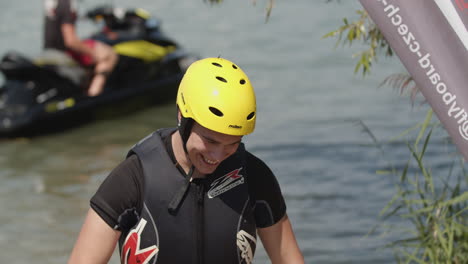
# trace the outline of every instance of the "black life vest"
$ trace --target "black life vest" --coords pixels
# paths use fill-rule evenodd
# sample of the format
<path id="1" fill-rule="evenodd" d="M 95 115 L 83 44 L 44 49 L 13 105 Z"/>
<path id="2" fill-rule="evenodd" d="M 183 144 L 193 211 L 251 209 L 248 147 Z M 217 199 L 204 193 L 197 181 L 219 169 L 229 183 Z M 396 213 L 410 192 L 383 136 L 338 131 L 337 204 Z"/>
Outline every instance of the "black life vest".
<path id="1" fill-rule="evenodd" d="M 165 148 L 161 138 L 169 135 L 175 130 L 166 129 L 155 132 L 135 145 L 130 152 L 138 156 L 144 172 L 144 204 L 139 216 L 139 220 L 133 228 L 123 231 L 119 243 L 122 263 L 135 264 L 153 263 L 160 264 L 187 264 L 191 263 L 206 264 L 251 264 L 256 246 L 256 227 L 254 215 L 254 203 L 249 196 L 249 188 L 247 182 L 247 172 L 244 146 L 240 144 L 238 151 L 221 163 L 214 173 L 203 179 L 195 179 L 191 181 L 181 174 L 174 165 Z"/>

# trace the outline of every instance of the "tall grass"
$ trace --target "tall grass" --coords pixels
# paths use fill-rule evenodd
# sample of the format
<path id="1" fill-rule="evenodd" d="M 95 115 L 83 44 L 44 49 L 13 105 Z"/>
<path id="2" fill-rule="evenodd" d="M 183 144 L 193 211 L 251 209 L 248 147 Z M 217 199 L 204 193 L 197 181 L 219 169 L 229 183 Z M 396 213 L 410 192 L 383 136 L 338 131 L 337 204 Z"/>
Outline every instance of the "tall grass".
<path id="1" fill-rule="evenodd" d="M 393 249 L 397 263 L 429 263 L 433 264 L 444 263 L 464 264 L 468 263 L 468 175 L 462 159 L 459 155 L 454 156 L 448 170 L 436 175 L 432 171 L 430 166 L 425 158 L 426 151 L 431 147 L 430 142 L 432 133 L 436 129 L 441 129 L 438 123 L 431 123 L 433 111 L 429 110 L 425 119 L 422 123 L 417 125 L 419 132 L 414 140 L 406 142 L 408 150 L 408 159 L 403 167 L 398 169 L 394 166 L 378 171 L 379 174 L 392 175 L 395 179 L 395 193 L 393 197 L 383 209 L 380 214 L 380 221 L 376 228 L 384 228 L 386 232 L 398 234 L 401 238 L 386 245 Z M 364 124 L 365 130 L 385 156 L 382 145 Z M 386 225 L 396 217 L 399 224 Z"/>
<path id="2" fill-rule="evenodd" d="M 438 123 L 432 123 L 432 112 L 430 109 L 424 121 L 401 134 L 398 140 L 419 128 L 419 132 L 413 141 L 406 141 L 408 157 L 404 166 L 396 167 L 390 164 L 387 169 L 378 171 L 379 174 L 385 174 L 395 177 L 395 194 L 385 207 L 380 214 L 380 221 L 378 227 L 386 229 L 390 232 L 396 233 L 402 238 L 387 245 L 393 249 L 398 263 L 427 263 L 436 264 L 443 263 L 468 264 L 468 175 L 461 155 L 451 156 L 452 161 L 448 170 L 434 174 L 426 157 L 426 152 L 431 146 L 431 136 L 435 130 L 442 128 Z M 358 18 L 353 22 L 344 17 L 342 26 L 335 30 L 328 33 L 322 37 L 337 37 L 337 43 L 353 45 L 356 41 L 365 45 L 365 49 L 354 56 L 358 58 L 355 68 L 355 74 L 361 69 L 364 76 L 369 73 L 372 66 L 377 59 L 377 54 L 393 55 L 393 51 L 376 25 L 372 21 L 365 10 L 357 10 Z M 406 74 L 390 75 L 382 84 L 400 88 L 401 93 L 407 89 L 411 89 L 411 96 L 413 101 L 418 91 L 410 76 Z M 385 157 L 384 144 L 380 143 L 367 126 L 361 122 L 364 131 L 368 134 Z M 389 225 L 395 217 L 400 226 Z"/>

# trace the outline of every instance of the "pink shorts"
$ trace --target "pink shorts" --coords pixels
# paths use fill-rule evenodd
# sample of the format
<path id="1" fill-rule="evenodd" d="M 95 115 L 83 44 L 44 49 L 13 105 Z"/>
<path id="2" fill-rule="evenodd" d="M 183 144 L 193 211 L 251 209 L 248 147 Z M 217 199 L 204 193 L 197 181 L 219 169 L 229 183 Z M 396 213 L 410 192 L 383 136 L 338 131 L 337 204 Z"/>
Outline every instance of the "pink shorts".
<path id="1" fill-rule="evenodd" d="M 90 55 L 86 54 L 78 53 L 74 51 L 69 50 L 67 51 L 70 56 L 81 65 L 86 67 L 88 66 L 92 66 L 94 63 L 93 59 Z M 96 45 L 96 41 L 92 39 L 86 39 L 82 41 L 84 44 L 92 49 L 94 49 L 95 45 Z"/>

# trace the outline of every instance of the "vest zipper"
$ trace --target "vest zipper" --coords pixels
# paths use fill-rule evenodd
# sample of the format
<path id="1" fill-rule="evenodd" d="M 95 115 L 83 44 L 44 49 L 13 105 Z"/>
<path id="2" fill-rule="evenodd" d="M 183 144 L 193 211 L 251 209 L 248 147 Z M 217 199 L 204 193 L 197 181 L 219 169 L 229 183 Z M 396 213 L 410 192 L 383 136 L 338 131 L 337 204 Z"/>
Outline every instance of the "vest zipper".
<path id="1" fill-rule="evenodd" d="M 203 182 L 197 185 L 197 202 L 196 200 L 197 206 L 197 218 L 196 216 L 197 226 L 196 228 L 197 232 L 196 237 L 198 256 L 198 263 L 200 264 L 204 264 L 204 186 Z"/>
<path id="2" fill-rule="evenodd" d="M 168 206 L 168 210 L 170 214 L 174 215 L 178 213 L 177 212 L 182 202 L 186 195 L 187 191 L 188 191 L 193 180 L 194 167 L 192 166 L 190 169 L 189 174 L 185 176 L 186 181 L 184 184 L 174 196 Z"/>

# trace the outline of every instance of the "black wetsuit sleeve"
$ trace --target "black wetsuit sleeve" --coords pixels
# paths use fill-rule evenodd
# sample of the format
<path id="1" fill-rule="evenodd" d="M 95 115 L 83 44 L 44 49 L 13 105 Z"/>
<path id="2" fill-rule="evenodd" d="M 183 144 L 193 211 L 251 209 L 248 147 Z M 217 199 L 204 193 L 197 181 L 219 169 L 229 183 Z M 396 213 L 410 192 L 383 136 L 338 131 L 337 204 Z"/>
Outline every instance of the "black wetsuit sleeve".
<path id="1" fill-rule="evenodd" d="M 251 195 L 255 200 L 255 213 L 256 226 L 259 228 L 263 228 L 271 226 L 277 223 L 286 213 L 286 205 L 278 182 L 275 176 L 268 166 L 261 160 L 247 151 L 247 158 L 248 182 Z"/>
<path id="2" fill-rule="evenodd" d="M 136 155 L 132 155 L 117 166 L 107 177 L 100 186 L 95 194 L 91 199 L 90 204 L 91 208 L 112 228 L 119 230 L 125 229 L 131 227 L 142 207 L 142 192 L 144 178 L 142 167 L 139 160 Z"/>

